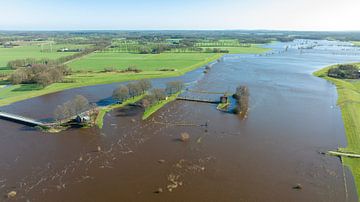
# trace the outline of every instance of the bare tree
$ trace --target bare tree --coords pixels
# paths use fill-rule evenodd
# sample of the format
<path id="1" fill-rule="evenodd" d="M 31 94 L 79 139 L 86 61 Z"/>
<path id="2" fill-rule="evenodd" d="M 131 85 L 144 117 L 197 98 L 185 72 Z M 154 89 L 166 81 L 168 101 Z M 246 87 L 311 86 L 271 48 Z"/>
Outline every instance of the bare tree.
<path id="1" fill-rule="evenodd" d="M 69 109 L 64 105 L 61 105 L 57 106 L 57 107 L 54 112 L 54 118 L 61 123 L 61 121 L 71 116 L 70 113 Z"/>
<path id="2" fill-rule="evenodd" d="M 84 112 L 90 108 L 90 106 L 89 102 L 84 96 L 78 95 L 72 100 L 68 101 L 61 105 L 57 106 L 57 107 L 54 112 L 54 118 L 59 121 L 81 113 Z"/>
<path id="3" fill-rule="evenodd" d="M 123 101 L 127 99 L 128 97 L 129 99 L 129 88 L 127 86 L 123 85 L 121 85 L 121 86 L 114 90 L 113 93 L 112 97 L 115 99 L 117 99 L 121 101 Z"/>
<path id="4" fill-rule="evenodd" d="M 139 86 L 143 93 L 144 93 L 152 87 L 151 81 L 147 79 L 141 79 L 143 80 L 139 80 L 138 83 Z"/>
<path id="5" fill-rule="evenodd" d="M 155 97 L 153 98 L 157 101 L 158 101 L 166 99 L 166 93 L 164 89 L 154 89 L 151 91 L 151 95 Z"/>
<path id="6" fill-rule="evenodd" d="M 76 114 L 82 113 L 83 112 L 89 109 L 90 105 L 88 99 L 81 95 L 76 95 L 73 101 L 72 102 L 73 107 Z"/>
<path id="7" fill-rule="evenodd" d="M 132 98 L 133 97 L 140 95 L 142 90 L 141 89 L 139 84 L 135 82 L 131 82 L 127 84 L 127 86 L 129 90 L 129 94 Z"/>
<path id="8" fill-rule="evenodd" d="M 184 83 L 181 81 L 174 81 L 166 83 L 166 92 L 169 94 L 173 94 L 181 91 L 184 87 Z"/>

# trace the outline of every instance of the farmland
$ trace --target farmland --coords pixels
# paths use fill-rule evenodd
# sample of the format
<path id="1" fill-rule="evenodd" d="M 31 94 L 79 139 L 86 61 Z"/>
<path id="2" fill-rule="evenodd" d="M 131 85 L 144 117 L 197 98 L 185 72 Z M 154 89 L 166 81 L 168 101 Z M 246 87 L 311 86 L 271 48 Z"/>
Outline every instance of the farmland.
<path id="1" fill-rule="evenodd" d="M 70 68 L 75 71 L 92 71 L 97 72 L 102 71 L 106 68 L 113 68 L 117 70 L 122 70 L 132 65 L 141 70 L 146 71 L 154 71 L 164 69 L 175 69 L 179 70 L 199 63 L 208 62 L 212 62 L 208 59 L 212 57 L 215 61 L 218 55 L 213 53 L 179 53 L 181 54 L 173 53 L 151 54 L 143 54 L 121 53 L 101 53 L 93 53 L 85 57 L 80 60 L 77 60 L 69 64 Z"/>
<path id="2" fill-rule="evenodd" d="M 70 52 L 57 52 L 58 49 L 65 48 L 73 49 L 74 48 L 83 48 L 87 45 L 64 44 L 54 44 L 50 45 L 51 42 L 34 43 L 26 42 L 28 43 L 23 43 L 19 46 L 15 46 L 12 48 L 8 48 L 0 47 L 0 73 L 9 73 L 13 70 L 7 67 L 7 63 L 12 60 L 29 58 L 42 59 L 46 58 L 47 59 L 55 59 L 73 54 L 75 53 Z"/>

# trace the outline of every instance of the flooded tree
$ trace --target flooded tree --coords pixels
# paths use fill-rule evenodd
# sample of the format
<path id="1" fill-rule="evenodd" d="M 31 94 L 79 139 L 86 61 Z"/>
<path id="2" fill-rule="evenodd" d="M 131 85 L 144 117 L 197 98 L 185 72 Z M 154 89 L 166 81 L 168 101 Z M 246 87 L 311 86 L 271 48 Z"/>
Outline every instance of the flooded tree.
<path id="1" fill-rule="evenodd" d="M 165 100 L 166 98 L 166 93 L 164 89 L 153 89 L 150 93 L 150 95 L 152 95 L 156 101 Z"/>
<path id="2" fill-rule="evenodd" d="M 150 80 L 146 79 L 141 79 L 143 80 L 139 80 L 138 83 L 139 86 L 142 91 L 142 93 L 144 93 L 148 90 L 151 89 L 152 85 Z"/>
<path id="3" fill-rule="evenodd" d="M 184 88 L 184 84 L 183 81 L 170 81 L 172 82 L 167 82 L 166 85 L 166 93 L 170 94 L 174 94 L 179 92 Z"/>
<path id="4" fill-rule="evenodd" d="M 76 95 L 72 102 L 71 102 L 73 106 L 71 107 L 73 107 L 76 114 L 82 113 L 83 112 L 89 109 L 90 107 L 90 105 L 88 99 L 81 95 Z"/>
<path id="5" fill-rule="evenodd" d="M 140 83 L 135 82 L 131 82 L 127 84 L 128 90 L 129 88 L 129 93 L 130 97 L 134 97 L 140 95 L 142 92 L 142 90 L 139 84 Z"/>
<path id="6" fill-rule="evenodd" d="M 119 86 L 121 87 L 116 88 L 113 92 L 112 97 L 115 99 L 117 99 L 123 102 L 124 100 L 128 99 L 130 95 L 129 92 L 129 88 L 127 86 L 123 85 Z"/>
<path id="7" fill-rule="evenodd" d="M 69 114 L 71 114 L 69 110 L 69 108 L 68 108 L 64 105 L 61 105 L 57 106 L 57 107 L 54 112 L 54 116 L 55 120 L 59 121 L 61 123 L 62 120 L 66 118 L 72 116 Z"/>
<path id="8" fill-rule="evenodd" d="M 60 121 L 69 118 L 73 116 L 78 115 L 90 109 L 90 105 L 88 99 L 81 95 L 76 95 L 73 100 L 68 101 L 61 105 L 57 106 L 57 107 L 54 112 L 54 118 L 58 121 Z"/>
<path id="9" fill-rule="evenodd" d="M 234 113 L 240 115 L 240 117 L 245 118 L 247 114 L 249 106 L 249 91 L 247 86 L 239 86 L 236 88 L 236 92 L 233 94 L 233 98 L 237 101 L 237 105 L 236 106 L 233 110 Z"/>

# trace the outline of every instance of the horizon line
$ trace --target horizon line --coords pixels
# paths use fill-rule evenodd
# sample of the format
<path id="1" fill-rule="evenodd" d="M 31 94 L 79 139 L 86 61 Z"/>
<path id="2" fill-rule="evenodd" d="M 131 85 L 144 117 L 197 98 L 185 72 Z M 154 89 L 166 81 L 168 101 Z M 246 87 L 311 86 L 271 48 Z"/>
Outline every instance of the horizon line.
<path id="1" fill-rule="evenodd" d="M 34 32 L 77 32 L 81 31 L 84 32 L 89 31 L 87 32 L 98 31 L 269 31 L 290 32 L 360 32 L 360 30 L 314 30 L 308 29 L 310 30 L 282 29 L 260 29 L 262 28 L 256 29 L 148 29 L 144 28 L 146 29 L 0 29 L 0 32 L 27 32 L 25 31 Z"/>

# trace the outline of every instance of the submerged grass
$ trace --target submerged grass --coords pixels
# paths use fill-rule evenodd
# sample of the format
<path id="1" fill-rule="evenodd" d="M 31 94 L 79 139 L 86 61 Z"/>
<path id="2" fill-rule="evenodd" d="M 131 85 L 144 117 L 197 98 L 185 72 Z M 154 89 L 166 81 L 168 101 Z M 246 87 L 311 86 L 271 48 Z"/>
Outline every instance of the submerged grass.
<path id="1" fill-rule="evenodd" d="M 115 104 L 111 105 L 101 108 L 100 109 L 95 121 L 96 124 L 100 129 L 103 128 L 104 116 L 105 118 L 106 113 L 107 113 L 114 109 L 121 108 L 130 104 L 136 103 L 137 102 L 144 98 L 144 96 L 147 94 L 142 94 L 144 95 L 140 95 L 133 98 L 128 99 L 122 103 L 120 104 Z"/>
<path id="2" fill-rule="evenodd" d="M 180 92 L 177 93 L 172 95 L 165 100 L 159 102 L 153 105 L 146 109 L 143 115 L 142 119 L 145 120 L 148 118 L 154 113 L 160 109 L 167 104 L 175 100 L 176 100 L 176 98 L 182 93 Z"/>
<path id="3" fill-rule="evenodd" d="M 342 118 L 344 123 L 347 141 L 347 145 L 346 148 L 339 148 L 339 151 L 344 152 L 351 153 L 360 154 L 360 80 L 354 80 L 340 79 L 332 78 L 327 76 L 327 71 L 332 67 L 328 67 L 318 71 L 314 73 L 314 75 L 325 79 L 331 82 L 336 85 L 338 93 L 338 98 L 337 105 L 341 108 L 342 114 Z M 358 196 L 360 196 L 360 159 L 350 158 L 346 157 L 342 157 L 343 164 L 349 167 L 353 174 L 357 188 Z M 356 65 L 360 66 L 360 64 Z"/>

